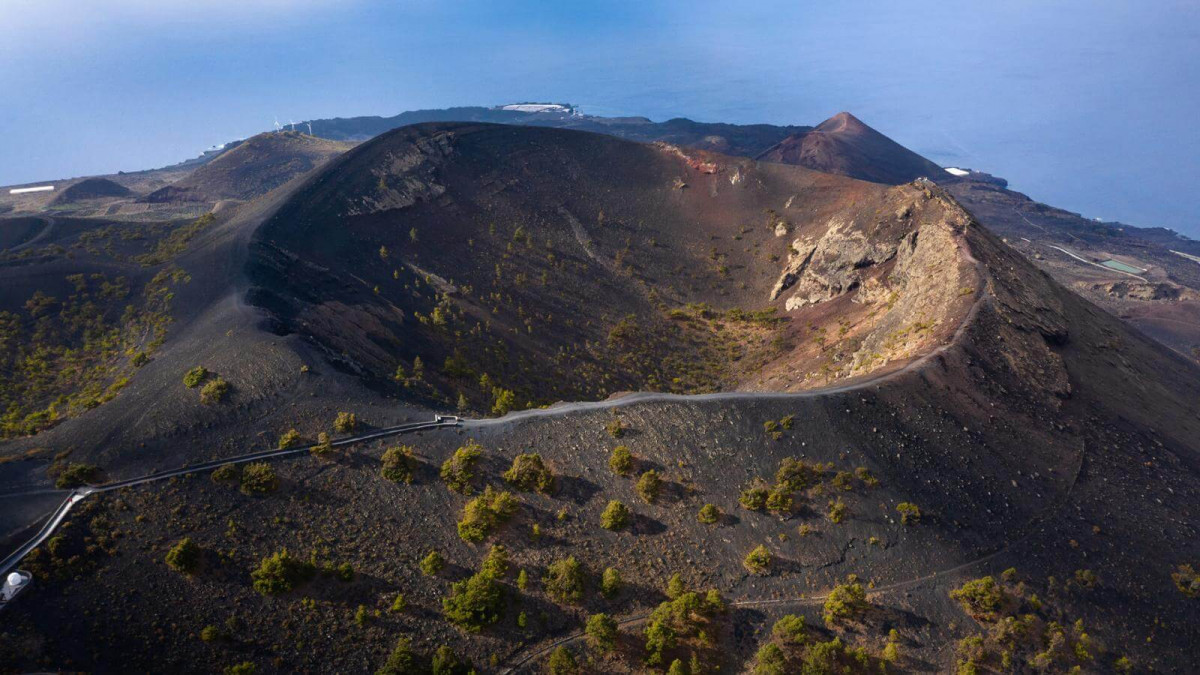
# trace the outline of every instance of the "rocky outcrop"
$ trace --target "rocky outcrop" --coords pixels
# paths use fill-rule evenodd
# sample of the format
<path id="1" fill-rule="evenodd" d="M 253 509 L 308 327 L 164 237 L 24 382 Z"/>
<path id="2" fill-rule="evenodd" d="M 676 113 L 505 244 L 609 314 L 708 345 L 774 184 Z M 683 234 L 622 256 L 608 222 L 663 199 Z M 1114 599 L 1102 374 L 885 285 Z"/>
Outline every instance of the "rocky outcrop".
<path id="1" fill-rule="evenodd" d="M 1200 293 L 1174 283 L 1166 282 L 1152 282 L 1118 281 L 1112 282 L 1085 284 L 1079 284 L 1080 287 L 1116 299 L 1143 301 L 1160 301 L 1193 300 L 1200 299 Z"/>

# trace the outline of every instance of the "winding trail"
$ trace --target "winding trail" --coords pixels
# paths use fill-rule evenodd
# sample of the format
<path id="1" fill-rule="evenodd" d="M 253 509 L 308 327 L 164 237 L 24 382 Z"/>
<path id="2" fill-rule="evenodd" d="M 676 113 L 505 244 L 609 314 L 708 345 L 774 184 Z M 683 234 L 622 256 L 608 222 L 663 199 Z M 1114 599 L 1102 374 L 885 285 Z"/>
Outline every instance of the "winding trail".
<path id="1" fill-rule="evenodd" d="M 40 530 L 28 541 L 0 562 L 0 579 L 12 571 L 23 558 L 49 538 L 63 522 L 73 507 L 88 496 L 136 486 L 197 472 L 209 471 L 227 464 L 237 464 L 307 455 L 315 445 L 311 444 L 300 447 L 261 451 L 182 467 L 100 485 L 83 487 L 73 490 L 56 509 Z M 334 448 L 427 429 L 460 426 L 459 418 L 435 416 L 433 421 L 403 424 L 331 442 Z"/>

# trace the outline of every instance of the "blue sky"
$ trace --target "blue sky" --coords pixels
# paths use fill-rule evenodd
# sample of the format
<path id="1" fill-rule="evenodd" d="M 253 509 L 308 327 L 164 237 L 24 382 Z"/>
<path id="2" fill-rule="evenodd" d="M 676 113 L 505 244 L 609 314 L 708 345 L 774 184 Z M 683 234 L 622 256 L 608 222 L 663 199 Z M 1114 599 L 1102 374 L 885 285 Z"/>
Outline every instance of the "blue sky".
<path id="1" fill-rule="evenodd" d="M 196 155 L 206 147 L 271 128 L 273 120 L 393 113 L 409 109 L 531 100 L 573 101 L 595 114 L 642 114 L 658 119 L 681 115 L 703 120 L 812 124 L 847 109 L 895 139 L 943 164 L 970 166 L 1002 175 L 1030 196 L 1094 217 L 1168 226 L 1200 238 L 1200 210 L 1193 195 L 1200 178 L 1200 2 L 1090 0 L 924 3 L 868 2 L 647 2 L 450 2 L 350 0 L 0 0 L 0 184 L 155 167 Z"/>

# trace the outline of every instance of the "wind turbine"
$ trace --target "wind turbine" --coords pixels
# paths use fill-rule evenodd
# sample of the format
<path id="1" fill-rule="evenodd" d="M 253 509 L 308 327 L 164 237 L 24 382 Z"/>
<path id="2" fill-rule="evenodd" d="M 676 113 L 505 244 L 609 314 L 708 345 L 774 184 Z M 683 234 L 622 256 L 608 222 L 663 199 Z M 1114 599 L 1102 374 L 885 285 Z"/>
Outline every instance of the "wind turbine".
<path id="1" fill-rule="evenodd" d="M 274 127 L 275 131 L 280 131 L 282 127 L 281 126 L 278 120 L 277 115 L 274 120 Z"/>
<path id="2" fill-rule="evenodd" d="M 295 130 L 294 128 L 295 124 L 294 120 L 289 120 L 289 122 L 290 130 L 294 132 Z"/>
<path id="3" fill-rule="evenodd" d="M 308 130 L 310 136 L 314 135 L 313 134 L 311 124 L 311 122 L 307 122 Z"/>

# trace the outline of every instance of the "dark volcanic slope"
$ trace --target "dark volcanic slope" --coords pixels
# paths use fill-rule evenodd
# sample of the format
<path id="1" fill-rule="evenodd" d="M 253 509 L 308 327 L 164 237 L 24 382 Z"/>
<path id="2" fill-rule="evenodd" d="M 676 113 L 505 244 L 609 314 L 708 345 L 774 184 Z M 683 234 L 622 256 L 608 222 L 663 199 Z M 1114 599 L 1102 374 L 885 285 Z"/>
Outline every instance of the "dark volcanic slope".
<path id="1" fill-rule="evenodd" d="M 449 124 L 408 126 L 356 148 L 317 175 L 258 232 L 250 261 L 251 301 L 273 312 L 280 333 L 299 333 L 321 344 L 342 366 L 380 381 L 394 377 L 452 405 L 461 394 L 476 409 L 491 409 L 496 387 L 516 393 L 516 405 L 605 396 L 615 391 L 643 389 L 683 392 L 808 387 L 897 365 L 927 350 L 952 331 L 978 284 L 953 242 L 966 216 L 910 187 L 891 189 L 797 168 L 684 150 L 667 144 L 645 145 L 574 131 L 483 125 Z M 941 269 L 937 283 L 912 283 L 916 270 Z"/>
<path id="2" fill-rule="evenodd" d="M 885 184 L 901 184 L 923 177 L 938 180 L 947 174 L 942 168 L 899 144 L 863 123 L 848 112 L 841 112 L 812 129 L 791 135 L 758 155 L 759 159 L 802 166 L 816 170 Z"/>
<path id="3" fill-rule="evenodd" d="M 277 132 L 260 134 L 244 141 L 194 170 L 191 174 L 179 181 L 147 195 L 144 200 L 152 203 L 183 201 L 214 202 L 223 199 L 250 199 L 264 194 L 303 174 L 349 148 L 349 144 L 337 142 L 293 132 Z"/>

